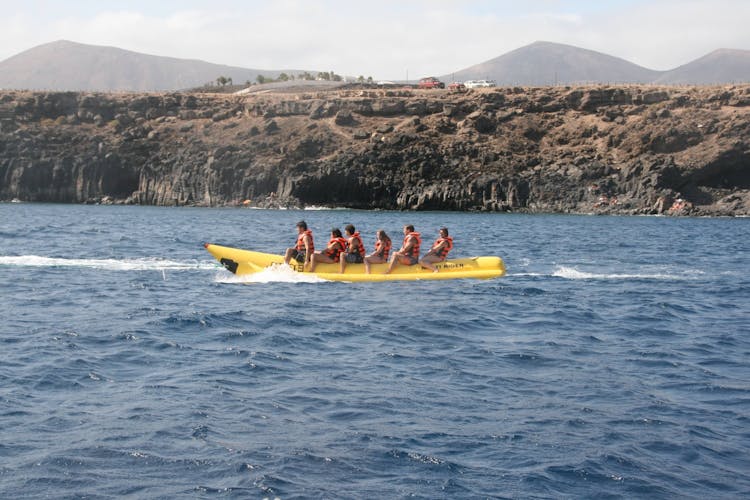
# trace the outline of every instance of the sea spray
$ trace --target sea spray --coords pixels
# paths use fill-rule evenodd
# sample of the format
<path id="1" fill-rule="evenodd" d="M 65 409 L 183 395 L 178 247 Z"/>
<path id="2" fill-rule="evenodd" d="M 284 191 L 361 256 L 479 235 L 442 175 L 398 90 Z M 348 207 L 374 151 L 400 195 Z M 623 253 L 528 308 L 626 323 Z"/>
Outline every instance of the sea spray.
<path id="1" fill-rule="evenodd" d="M 120 271 L 141 271 L 154 270 L 158 271 L 173 270 L 209 270 L 218 268 L 214 261 L 202 261 L 194 260 L 176 261 L 153 258 L 115 259 L 94 259 L 49 257 L 34 255 L 21 255 L 19 256 L 0 256 L 0 266 L 39 267 L 73 267 Z"/>
<path id="2" fill-rule="evenodd" d="M 271 283 L 275 282 L 294 283 L 320 283 L 328 281 L 313 274 L 307 273 L 301 273 L 296 271 L 286 264 L 274 264 L 257 273 L 239 276 L 223 273 L 217 274 L 215 281 L 219 283 Z"/>

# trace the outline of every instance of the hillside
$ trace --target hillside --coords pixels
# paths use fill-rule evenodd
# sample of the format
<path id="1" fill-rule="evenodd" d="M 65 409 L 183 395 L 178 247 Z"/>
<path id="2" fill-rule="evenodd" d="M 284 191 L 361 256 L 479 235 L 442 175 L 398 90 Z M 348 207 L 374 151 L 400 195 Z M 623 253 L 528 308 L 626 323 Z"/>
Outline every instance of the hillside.
<path id="1" fill-rule="evenodd" d="M 656 71 L 636 65 L 625 60 L 594 51 L 568 45 L 549 42 L 536 42 L 498 57 L 442 77 L 444 81 L 462 81 L 474 79 L 493 79 L 501 86 L 525 85 L 530 86 L 568 85 L 591 83 L 650 83 L 664 85 L 716 85 L 726 83 L 750 83 L 750 50 L 720 49 L 696 60 L 668 71 Z"/>
<path id="2" fill-rule="evenodd" d="M 750 51 L 746 50 L 720 49 L 689 63 L 664 73 L 654 81 L 659 84 L 680 85 L 688 84 L 705 85 L 712 85 L 724 83 L 737 83 L 750 82 Z"/>
<path id="3" fill-rule="evenodd" d="M 201 86 L 222 76 L 232 79 L 234 83 L 254 82 L 259 74 L 275 78 L 280 72 L 219 65 L 197 60 L 180 59 L 143 54 L 112 47 L 93 46 L 66 41 L 57 41 L 29 49 L 0 63 L 0 88 L 39 90 L 114 91 L 148 91 L 177 90 Z"/>
<path id="4" fill-rule="evenodd" d="M 328 205 L 367 209 L 462 210 L 643 214 L 750 215 L 750 86 L 720 87 L 607 86 L 487 89 L 467 92 L 357 89 L 251 94 L 243 96 L 208 94 L 112 94 L 0 92 L 0 200 L 129 203 L 161 205 L 239 205 L 245 201 L 258 207 Z"/>
<path id="5" fill-rule="evenodd" d="M 525 85 L 530 86 L 545 86 L 561 84 L 602 83 L 650 83 L 660 76 L 660 72 L 647 69 L 624 60 L 598 52 L 562 44 L 547 42 L 535 42 L 483 63 L 478 64 L 443 77 L 446 82 L 453 78 L 457 81 L 476 79 L 493 79 L 501 86 Z"/>

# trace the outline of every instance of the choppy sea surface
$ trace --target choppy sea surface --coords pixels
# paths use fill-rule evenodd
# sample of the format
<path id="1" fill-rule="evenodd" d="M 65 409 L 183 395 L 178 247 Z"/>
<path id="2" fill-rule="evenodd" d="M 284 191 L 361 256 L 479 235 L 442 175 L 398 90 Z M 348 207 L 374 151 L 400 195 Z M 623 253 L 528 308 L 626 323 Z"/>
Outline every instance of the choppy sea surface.
<path id="1" fill-rule="evenodd" d="M 28 204 L 0 204 L 0 498 L 587 498 L 748 498 L 750 487 L 750 219 L 714 219 L 344 211 L 291 211 Z M 294 224 L 304 217 L 322 244 L 331 226 L 357 225 L 371 248 L 376 230 L 383 227 L 398 241 L 402 225 L 411 223 L 432 242 L 440 226 L 448 226 L 456 242 L 454 256 L 499 255 L 505 259 L 509 275 L 499 279 L 357 284 L 309 280 L 280 272 L 242 280 L 222 269 L 201 246 L 205 241 L 280 254 L 295 238 Z"/>

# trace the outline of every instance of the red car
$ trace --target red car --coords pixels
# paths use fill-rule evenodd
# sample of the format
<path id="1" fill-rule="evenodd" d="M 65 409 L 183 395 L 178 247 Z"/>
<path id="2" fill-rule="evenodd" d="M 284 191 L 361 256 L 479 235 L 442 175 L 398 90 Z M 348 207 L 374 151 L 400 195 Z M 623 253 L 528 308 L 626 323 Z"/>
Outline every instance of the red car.
<path id="1" fill-rule="evenodd" d="M 444 89 L 446 85 L 441 81 L 434 77 L 428 77 L 419 79 L 418 88 L 423 89 L 433 89 L 437 88 Z"/>
<path id="2" fill-rule="evenodd" d="M 454 82 L 450 84 L 449 83 L 448 89 L 455 92 L 463 92 L 467 90 L 466 86 L 463 83 L 459 82 Z"/>

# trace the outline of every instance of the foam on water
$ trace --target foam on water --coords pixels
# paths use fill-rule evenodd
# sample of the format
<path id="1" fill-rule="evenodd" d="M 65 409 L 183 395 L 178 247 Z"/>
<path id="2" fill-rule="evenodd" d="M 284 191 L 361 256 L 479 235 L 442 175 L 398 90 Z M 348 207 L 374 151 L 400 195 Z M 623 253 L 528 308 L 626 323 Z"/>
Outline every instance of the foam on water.
<path id="1" fill-rule="evenodd" d="M 343 211 L 347 210 L 346 208 L 342 207 L 334 207 L 315 205 L 308 205 L 304 207 L 305 212 L 306 211 Z"/>
<path id="2" fill-rule="evenodd" d="M 22 255 L 20 256 L 0 256 L 0 265 L 28 267 L 76 267 L 120 271 L 167 270 L 205 270 L 216 269 L 217 265 L 214 261 L 199 261 L 195 260 L 175 261 L 153 258 L 119 259 L 84 259 L 48 257 L 33 255 Z"/>
<path id="3" fill-rule="evenodd" d="M 637 279 L 660 280 L 681 280 L 688 279 L 691 275 L 700 274 L 698 271 L 692 272 L 684 275 L 680 275 L 663 273 L 636 273 L 632 274 L 628 273 L 596 273 L 581 271 L 574 268 L 563 266 L 559 266 L 552 274 L 552 276 L 571 280 L 620 280 Z"/>
<path id="4" fill-rule="evenodd" d="M 247 275 L 237 276 L 232 274 L 224 273 L 217 274 L 214 282 L 221 283 L 270 283 L 274 282 L 293 283 L 320 283 L 328 281 L 315 275 L 307 273 L 301 273 L 296 271 L 286 264 L 273 264 L 260 272 Z"/>

